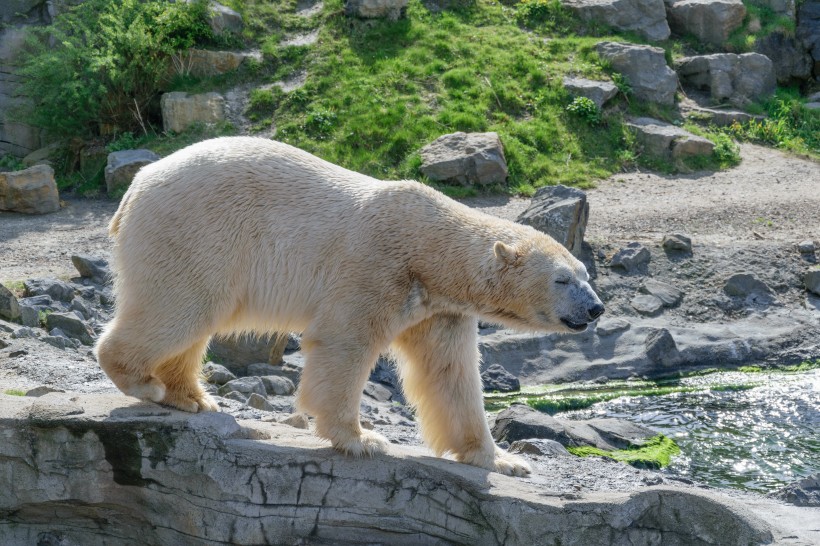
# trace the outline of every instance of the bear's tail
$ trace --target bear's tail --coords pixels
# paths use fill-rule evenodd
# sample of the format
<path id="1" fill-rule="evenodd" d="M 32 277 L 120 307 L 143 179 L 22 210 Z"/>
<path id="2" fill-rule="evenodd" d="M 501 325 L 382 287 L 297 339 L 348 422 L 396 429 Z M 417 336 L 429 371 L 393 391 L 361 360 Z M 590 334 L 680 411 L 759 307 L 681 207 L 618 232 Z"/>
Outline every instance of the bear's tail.
<path id="1" fill-rule="evenodd" d="M 122 199 L 120 204 L 117 210 L 111 220 L 108 227 L 110 236 L 115 237 L 119 232 L 121 220 L 128 203 L 130 192 L 127 192 Z"/>

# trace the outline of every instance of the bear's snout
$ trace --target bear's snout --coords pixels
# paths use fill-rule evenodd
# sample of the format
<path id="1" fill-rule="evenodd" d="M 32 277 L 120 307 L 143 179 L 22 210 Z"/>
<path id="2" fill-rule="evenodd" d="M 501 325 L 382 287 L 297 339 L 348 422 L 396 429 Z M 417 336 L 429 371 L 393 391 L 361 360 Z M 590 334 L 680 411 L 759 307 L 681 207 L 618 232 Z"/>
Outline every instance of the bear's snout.
<path id="1" fill-rule="evenodd" d="M 604 305 L 600 303 L 597 303 L 588 309 L 588 315 L 591 321 L 596 319 L 602 315 L 605 311 Z"/>

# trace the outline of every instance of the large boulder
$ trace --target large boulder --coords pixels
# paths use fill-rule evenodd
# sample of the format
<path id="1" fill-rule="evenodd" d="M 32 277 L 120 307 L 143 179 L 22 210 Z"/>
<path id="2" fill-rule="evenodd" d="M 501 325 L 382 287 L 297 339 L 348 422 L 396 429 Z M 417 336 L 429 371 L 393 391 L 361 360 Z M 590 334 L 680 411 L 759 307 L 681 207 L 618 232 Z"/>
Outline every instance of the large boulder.
<path id="1" fill-rule="evenodd" d="M 160 101 L 163 121 L 163 127 L 165 131 L 181 132 L 197 123 L 216 123 L 225 120 L 225 99 L 219 94 L 214 92 L 192 95 L 182 92 L 173 92 L 163 94 Z"/>
<path id="2" fill-rule="evenodd" d="M 528 208 L 519 215 L 516 222 L 531 226 L 549 235 L 577 256 L 581 255 L 584 236 L 589 214 L 589 207 L 585 193 L 578 189 L 559 185 L 540 188 L 534 196 Z"/>
<path id="3" fill-rule="evenodd" d="M 134 150 L 125 150 L 109 153 L 107 160 L 107 165 L 104 172 L 108 196 L 114 196 L 118 194 L 122 194 L 130 185 L 137 172 L 144 166 L 161 159 L 156 153 L 146 149 L 138 149 Z"/>
<path id="4" fill-rule="evenodd" d="M 636 118 L 627 122 L 627 126 L 635 132 L 638 144 L 642 146 L 644 153 L 653 158 L 669 160 L 676 160 L 699 156 L 708 156 L 713 153 L 714 145 L 710 140 L 693 134 L 674 125 L 651 118 Z"/>
<path id="5" fill-rule="evenodd" d="M 480 185 L 500 184 L 506 181 L 507 167 L 502 144 L 496 132 L 481 133 L 469 133 L 457 132 L 441 136 L 421 149 L 422 164 L 420 169 L 423 174 L 432 180 L 465 185 L 475 184 Z"/>
<path id="6" fill-rule="evenodd" d="M 696 88 L 708 90 L 713 100 L 718 101 L 727 100 L 733 104 L 740 105 L 766 98 L 772 94 L 777 86 L 773 63 L 769 58 L 758 53 L 748 53 L 739 55 L 730 53 L 686 57 L 677 62 L 677 71 L 682 83 Z"/>
<path id="7" fill-rule="evenodd" d="M 610 63 L 614 70 L 622 74 L 632 89 L 634 96 L 638 99 L 668 105 L 674 104 L 675 93 L 677 89 L 678 81 L 677 76 L 673 70 L 667 66 L 664 50 L 656 47 L 614 42 L 601 42 L 596 47 L 597 54 L 604 60 Z"/>
<path id="8" fill-rule="evenodd" d="M 796 34 L 805 46 L 812 58 L 813 64 L 812 72 L 815 77 L 820 77 L 820 0 L 806 0 L 800 4 L 798 10 Z"/>
<path id="9" fill-rule="evenodd" d="M 33 214 L 43 214 L 57 211 L 61 207 L 53 169 L 46 165 L 36 165 L 25 170 L 10 172 L 0 172 L 0 210 Z"/>
<path id="10" fill-rule="evenodd" d="M 788 503 L 800 506 L 820 507 L 820 473 L 813 474 L 791 483 L 769 495 Z"/>
<path id="11" fill-rule="evenodd" d="M 670 35 L 670 28 L 667 22 L 666 11 L 663 0 L 562 0 L 561 4 L 574 13 L 582 20 L 603 24 L 621 31 L 633 31 L 641 35 L 649 40 L 660 41 L 666 40 Z"/>
<path id="12" fill-rule="evenodd" d="M 801 81 L 807 80 L 811 77 L 813 63 L 811 57 L 799 40 L 794 37 L 786 35 L 780 32 L 775 32 L 756 40 L 754 50 L 759 53 L 769 58 L 772 62 L 777 82 L 786 85 L 796 80 Z"/>
<path id="13" fill-rule="evenodd" d="M 565 77 L 563 81 L 564 88 L 574 97 L 582 96 L 588 98 L 594 102 L 599 109 L 603 107 L 605 103 L 616 96 L 618 92 L 618 88 L 614 83 L 607 81 L 601 81 L 575 77 Z"/>
<path id="14" fill-rule="evenodd" d="M 746 8 L 741 0 L 666 0 L 668 22 L 673 32 L 682 35 L 692 35 L 702 41 L 715 46 L 721 46 L 726 42 L 731 32 L 742 25 L 746 12 Z"/>
<path id="15" fill-rule="evenodd" d="M 345 0 L 344 7 L 344 12 L 346 16 L 370 19 L 373 18 L 382 18 L 394 21 L 404 17 L 407 10 L 408 0 Z"/>
<path id="16" fill-rule="evenodd" d="M 338 454 L 309 432 L 274 422 L 238 421 L 226 413 L 183 413 L 118 395 L 85 395 L 50 393 L 38 398 L 0 395 L 0 455 L 3 459 L 0 511 L 11 524 L 0 525 L 0 544 L 308 544 L 501 544 L 755 544 L 775 542 L 790 534 L 806 542 L 808 523 L 798 531 L 780 522 L 769 511 L 774 501 L 762 499 L 747 507 L 741 498 L 683 485 L 645 486 L 636 478 L 632 487 L 568 490 L 550 481 L 550 476 L 591 470 L 609 477 L 622 472 L 619 465 L 569 457 L 549 459 L 549 466 L 560 470 L 526 480 L 507 477 L 451 461 L 430 457 L 428 450 L 392 444 L 387 454 L 361 459 Z"/>

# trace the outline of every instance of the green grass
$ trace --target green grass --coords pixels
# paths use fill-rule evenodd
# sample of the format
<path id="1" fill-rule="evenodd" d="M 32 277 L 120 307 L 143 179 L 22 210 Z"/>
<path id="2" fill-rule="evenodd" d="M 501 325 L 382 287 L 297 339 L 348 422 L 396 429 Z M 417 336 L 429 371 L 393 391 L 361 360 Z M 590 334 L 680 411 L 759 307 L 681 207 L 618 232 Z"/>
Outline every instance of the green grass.
<path id="1" fill-rule="evenodd" d="M 9 155 L 0 156 L 0 172 L 5 171 L 15 171 L 22 170 L 26 167 L 19 158 Z"/>
<path id="2" fill-rule="evenodd" d="M 610 458 L 640 468 L 648 468 L 657 469 L 665 467 L 670 464 L 672 457 L 680 453 L 680 449 L 674 441 L 661 434 L 659 434 L 639 446 L 632 446 L 623 450 L 608 451 L 593 447 L 568 447 L 567 450 L 574 455 L 583 457 L 592 456 L 598 456 Z"/>
<path id="3" fill-rule="evenodd" d="M 14 396 L 25 396 L 26 392 L 26 391 L 19 389 L 8 389 L 4 391 L 4 394 Z"/>

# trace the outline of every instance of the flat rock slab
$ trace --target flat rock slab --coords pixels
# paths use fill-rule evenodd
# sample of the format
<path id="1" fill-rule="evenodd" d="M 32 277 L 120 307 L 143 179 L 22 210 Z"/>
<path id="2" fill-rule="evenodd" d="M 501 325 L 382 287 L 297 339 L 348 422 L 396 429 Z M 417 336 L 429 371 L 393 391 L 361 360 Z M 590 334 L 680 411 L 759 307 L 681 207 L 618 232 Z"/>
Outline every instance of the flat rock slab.
<path id="1" fill-rule="evenodd" d="M 666 9 L 663 0 L 562 0 L 561 4 L 584 20 L 603 24 L 621 31 L 633 31 L 638 33 L 649 40 L 660 41 L 666 40 L 670 35 L 670 28 L 667 22 Z"/>
<path id="2" fill-rule="evenodd" d="M 642 145 L 644 152 L 657 159 L 675 160 L 698 156 L 708 156 L 713 153 L 714 145 L 710 140 L 693 134 L 674 125 L 651 118 L 636 118 L 627 122 L 627 126 L 635 132 L 638 143 Z"/>
<path id="3" fill-rule="evenodd" d="M 591 80 L 583 78 L 569 77 L 565 77 L 563 81 L 564 88 L 574 97 L 582 96 L 588 98 L 594 102 L 600 110 L 606 103 L 617 95 L 618 89 L 614 83 L 606 81 Z"/>
<path id="4" fill-rule="evenodd" d="M 0 505 L 0 542 L 7 544 L 33 544 L 46 535 L 58 536 L 66 543 L 174 544 L 373 543 L 406 544 L 620 544 L 765 543 L 785 534 L 745 507 L 743 502 L 721 494 L 683 487 L 647 487 L 628 492 L 554 493 L 534 479 L 515 479 L 427 455 L 421 450 L 391 445 L 389 453 L 362 460 L 342 456 L 306 432 L 281 424 L 241 421 L 220 413 L 188 414 L 116 395 L 73 395 L 52 393 L 36 398 L 0 395 L 0 455 L 4 459 Z"/>

